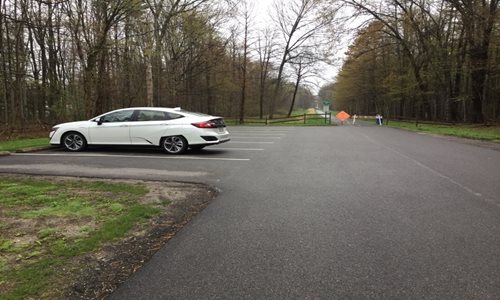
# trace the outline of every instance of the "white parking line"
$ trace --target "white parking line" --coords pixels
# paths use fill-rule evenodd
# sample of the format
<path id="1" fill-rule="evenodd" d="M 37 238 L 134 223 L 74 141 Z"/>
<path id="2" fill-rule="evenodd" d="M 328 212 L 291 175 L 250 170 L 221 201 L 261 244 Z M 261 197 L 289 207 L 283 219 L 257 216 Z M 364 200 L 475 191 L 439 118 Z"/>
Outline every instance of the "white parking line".
<path id="1" fill-rule="evenodd" d="M 35 153 L 12 153 L 11 156 L 50 156 L 81 157 L 105 157 L 128 158 L 137 158 L 160 159 L 170 159 L 193 160 L 202 160 L 225 161 L 250 161 L 250 158 L 220 158 L 210 157 L 188 156 L 152 156 L 130 155 L 122 155 L 100 154 L 90 154 L 92 153 L 84 154 L 80 154 L 72 153 L 74 154 L 60 153 L 49 154 Z"/>
<path id="2" fill-rule="evenodd" d="M 273 136 L 265 136 L 267 137 L 261 136 L 231 136 L 231 139 L 235 139 L 233 138 L 240 139 L 249 139 L 253 138 L 258 139 L 281 139 L 281 137 Z"/>
<path id="3" fill-rule="evenodd" d="M 230 134 L 251 134 L 270 135 L 285 135 L 290 132 L 286 131 L 240 131 L 230 130 Z"/>
<path id="4" fill-rule="evenodd" d="M 286 134 L 282 133 L 275 133 L 257 132 L 250 132 L 252 133 L 244 132 L 235 132 L 231 131 L 231 135 L 238 134 L 240 135 L 251 136 L 259 135 L 264 136 L 286 136 Z"/>
<path id="5" fill-rule="evenodd" d="M 265 149 L 261 148 L 225 148 L 221 147 L 219 148 L 211 147 L 206 150 L 223 150 L 240 151 L 262 151 Z"/>
<path id="6" fill-rule="evenodd" d="M 274 142 L 263 142 L 247 141 L 235 141 L 231 140 L 230 143 L 233 144 L 274 144 Z"/>

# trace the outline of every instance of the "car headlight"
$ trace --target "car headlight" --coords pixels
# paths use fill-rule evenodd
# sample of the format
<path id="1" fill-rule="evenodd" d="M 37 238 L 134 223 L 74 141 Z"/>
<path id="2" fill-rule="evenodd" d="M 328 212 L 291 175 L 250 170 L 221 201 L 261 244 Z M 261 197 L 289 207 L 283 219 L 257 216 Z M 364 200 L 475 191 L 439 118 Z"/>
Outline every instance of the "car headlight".
<path id="1" fill-rule="evenodd" d="M 58 127 L 52 127 L 51 130 L 50 134 L 49 132 L 49 137 L 50 139 L 54 136 L 55 132 L 60 128 Z"/>

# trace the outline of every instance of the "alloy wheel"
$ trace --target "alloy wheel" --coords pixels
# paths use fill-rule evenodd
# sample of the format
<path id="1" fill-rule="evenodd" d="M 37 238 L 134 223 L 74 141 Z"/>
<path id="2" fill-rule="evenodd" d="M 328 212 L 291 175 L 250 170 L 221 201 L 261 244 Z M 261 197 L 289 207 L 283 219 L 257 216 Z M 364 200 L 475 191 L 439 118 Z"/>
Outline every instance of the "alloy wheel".
<path id="1" fill-rule="evenodd" d="M 170 154 L 179 154 L 185 151 L 187 147 L 187 142 L 184 137 L 180 136 L 169 136 L 171 137 L 165 137 L 162 144 L 165 151 Z"/>
<path id="2" fill-rule="evenodd" d="M 64 136 L 64 144 L 65 148 L 71 151 L 79 151 L 85 148 L 86 144 L 85 138 L 80 134 L 76 133 L 70 133 Z"/>

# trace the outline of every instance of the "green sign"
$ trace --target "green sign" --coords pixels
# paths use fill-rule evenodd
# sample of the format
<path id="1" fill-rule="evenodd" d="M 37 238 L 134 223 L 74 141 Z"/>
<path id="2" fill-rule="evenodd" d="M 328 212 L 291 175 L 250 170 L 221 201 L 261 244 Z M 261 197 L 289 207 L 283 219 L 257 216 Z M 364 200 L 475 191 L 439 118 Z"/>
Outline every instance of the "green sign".
<path id="1" fill-rule="evenodd" d="M 323 105 L 328 106 L 332 103 L 328 100 L 324 100 L 323 103 Z"/>

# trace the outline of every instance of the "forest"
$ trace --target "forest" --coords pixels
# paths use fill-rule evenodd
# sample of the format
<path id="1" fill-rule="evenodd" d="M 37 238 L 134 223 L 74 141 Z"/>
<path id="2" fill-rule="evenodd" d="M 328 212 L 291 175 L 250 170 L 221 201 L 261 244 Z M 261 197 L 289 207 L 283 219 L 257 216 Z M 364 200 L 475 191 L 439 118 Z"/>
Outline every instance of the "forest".
<path id="1" fill-rule="evenodd" d="M 349 0 L 273 0 L 268 12 L 271 22 L 262 27 L 257 24 L 258 16 L 252 0 L 0 0 L 0 123 L 3 128 L 26 128 L 50 126 L 59 122 L 86 119 L 113 109 L 135 106 L 154 106 L 177 107 L 244 121 L 248 117 L 272 117 L 276 115 L 290 115 L 294 110 L 314 107 L 323 100 L 332 100 L 333 108 L 359 114 L 383 113 L 385 117 L 454 122 L 492 123 L 500 120 L 500 19 L 498 13 L 498 0 L 397 0 L 371 1 Z M 339 56 L 342 62 L 338 76 L 320 86 L 313 79 L 325 74 L 325 65 L 338 64 Z M 354 35 L 346 52 L 339 50 L 353 31 Z M 350 28 L 346 24 L 359 24 Z"/>
<path id="2" fill-rule="evenodd" d="M 371 114 L 380 113 L 391 118 L 419 120 L 454 123 L 496 123 L 500 118 L 500 18 L 498 10 L 498 0 L 481 1 L 473 0 L 411 0 L 407 1 L 391 0 L 380 6 L 375 2 L 364 2 L 356 0 L 348 0 L 349 3 L 368 18 L 365 26 L 358 32 L 354 41 L 349 47 L 344 64 L 335 82 L 323 87 L 321 92 L 323 96 L 335 99 L 337 107 L 359 114 Z"/>

